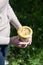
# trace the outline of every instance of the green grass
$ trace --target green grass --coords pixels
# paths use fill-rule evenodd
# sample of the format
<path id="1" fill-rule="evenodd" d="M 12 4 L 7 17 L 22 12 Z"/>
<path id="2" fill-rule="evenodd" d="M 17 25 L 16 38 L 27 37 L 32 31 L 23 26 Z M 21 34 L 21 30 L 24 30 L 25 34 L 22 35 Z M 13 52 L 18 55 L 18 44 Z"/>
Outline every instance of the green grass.
<path id="1" fill-rule="evenodd" d="M 14 47 L 16 46 L 11 45 L 9 51 L 8 57 L 7 57 L 10 63 L 9 65 L 43 65 L 43 38 L 42 40 L 43 36 L 43 1 L 41 0 L 18 0 L 20 1 L 16 0 L 12 1 L 14 0 L 10 0 L 10 3 L 18 18 L 22 25 L 26 25 L 31 27 L 33 30 L 33 37 L 32 44 L 26 48 L 24 49 Z M 11 36 L 17 35 L 16 29 L 14 29 L 14 28 L 11 24 Z"/>

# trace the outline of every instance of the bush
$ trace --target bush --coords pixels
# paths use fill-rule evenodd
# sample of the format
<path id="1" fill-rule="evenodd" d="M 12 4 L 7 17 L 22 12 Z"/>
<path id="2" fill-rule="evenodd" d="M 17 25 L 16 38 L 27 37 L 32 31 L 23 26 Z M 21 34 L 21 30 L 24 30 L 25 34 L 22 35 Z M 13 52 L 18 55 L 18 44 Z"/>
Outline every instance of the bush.
<path id="1" fill-rule="evenodd" d="M 10 48 L 9 52 L 10 54 L 8 56 L 9 62 L 10 60 L 10 65 L 43 65 L 43 38 L 42 40 L 43 34 L 43 1 L 41 0 L 10 0 L 10 3 L 13 9 L 19 20 L 22 25 L 25 25 L 30 26 L 33 30 L 33 38 L 32 45 L 31 45 L 24 49 L 18 48 L 14 47 L 16 46 L 11 45 Z M 14 28 L 11 24 L 11 36 L 16 35 L 17 35 L 16 28 L 14 31 Z M 14 33 L 15 33 L 15 34 L 14 35 Z"/>

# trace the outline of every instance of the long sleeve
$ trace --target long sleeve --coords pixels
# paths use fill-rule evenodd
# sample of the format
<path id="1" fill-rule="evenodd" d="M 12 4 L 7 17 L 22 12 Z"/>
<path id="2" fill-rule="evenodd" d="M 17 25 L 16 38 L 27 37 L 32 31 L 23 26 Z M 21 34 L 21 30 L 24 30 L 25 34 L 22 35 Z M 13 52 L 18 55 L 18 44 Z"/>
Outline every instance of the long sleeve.
<path id="1" fill-rule="evenodd" d="M 13 10 L 9 4 L 8 5 L 8 14 L 7 14 L 10 20 L 11 20 L 11 24 L 17 29 L 22 26 L 16 16 L 14 12 L 13 11 Z"/>
<path id="2" fill-rule="evenodd" d="M 0 45 L 8 44 L 10 42 L 10 38 L 8 37 L 6 37 L 0 36 Z"/>

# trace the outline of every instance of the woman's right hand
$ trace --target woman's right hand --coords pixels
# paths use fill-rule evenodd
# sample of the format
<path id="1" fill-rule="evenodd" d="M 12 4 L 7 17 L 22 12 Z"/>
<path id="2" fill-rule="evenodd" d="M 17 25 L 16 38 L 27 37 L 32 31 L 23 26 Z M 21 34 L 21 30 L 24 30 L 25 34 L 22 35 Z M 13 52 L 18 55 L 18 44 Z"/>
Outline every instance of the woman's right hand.
<path id="1" fill-rule="evenodd" d="M 24 42 L 20 41 L 20 37 L 18 36 L 13 36 L 12 38 L 11 36 L 10 43 L 11 43 L 15 45 L 16 47 L 21 48 L 25 48 L 29 45 L 31 45 L 32 39 L 32 37 L 29 38 L 28 42 L 26 42 L 22 41 Z"/>

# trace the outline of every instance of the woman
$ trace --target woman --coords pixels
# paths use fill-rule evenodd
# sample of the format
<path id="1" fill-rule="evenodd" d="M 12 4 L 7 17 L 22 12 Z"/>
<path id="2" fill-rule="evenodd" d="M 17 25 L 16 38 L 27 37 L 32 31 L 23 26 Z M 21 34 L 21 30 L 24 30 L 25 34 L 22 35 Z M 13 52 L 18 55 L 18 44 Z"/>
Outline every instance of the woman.
<path id="1" fill-rule="evenodd" d="M 19 36 L 15 36 L 10 38 L 10 21 L 11 23 L 16 29 L 16 30 L 20 27 L 22 26 L 16 16 L 11 7 L 9 3 L 9 0 L 0 0 L 0 65 L 5 65 L 5 58 L 8 50 L 9 44 L 9 43 L 13 43 L 15 46 L 19 47 L 23 47 L 24 48 L 28 46 L 26 45 L 30 45 L 32 40 L 32 38 L 31 36 L 28 42 L 22 42 L 19 40 Z M 16 43 L 16 44 L 15 45 L 15 43 Z"/>

